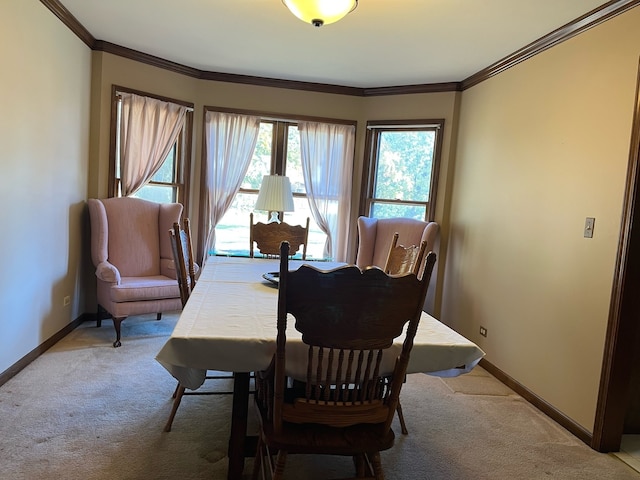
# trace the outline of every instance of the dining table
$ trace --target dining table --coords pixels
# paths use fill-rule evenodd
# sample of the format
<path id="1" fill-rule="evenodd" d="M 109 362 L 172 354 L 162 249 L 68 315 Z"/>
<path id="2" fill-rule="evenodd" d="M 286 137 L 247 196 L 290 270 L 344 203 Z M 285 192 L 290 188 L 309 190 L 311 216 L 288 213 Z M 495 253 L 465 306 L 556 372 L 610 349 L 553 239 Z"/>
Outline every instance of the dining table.
<path id="1" fill-rule="evenodd" d="M 233 372 L 233 393 L 231 423 L 228 447 L 228 480 L 241 479 L 245 458 L 255 454 L 255 438 L 247 437 L 247 424 L 251 373 L 264 370 L 269 366 L 276 349 L 277 275 L 280 260 L 276 259 L 210 256 L 206 260 L 196 284 L 170 336 L 156 356 L 156 360 L 187 389 L 197 389 L 203 385 L 208 370 Z M 464 374 L 473 369 L 485 354 L 480 347 L 427 313 L 423 311 L 411 353 L 407 373 L 422 373 L 449 377 Z M 293 369 L 287 373 L 295 377 L 296 347 L 301 353 L 303 345 L 300 334 L 295 330 L 294 322 L 289 322 L 287 329 L 287 365 Z M 337 268 L 345 263 L 289 260 L 289 270 L 295 269 L 304 263 L 313 265 L 322 270 Z M 395 340 L 391 355 L 400 353 L 404 334 Z"/>

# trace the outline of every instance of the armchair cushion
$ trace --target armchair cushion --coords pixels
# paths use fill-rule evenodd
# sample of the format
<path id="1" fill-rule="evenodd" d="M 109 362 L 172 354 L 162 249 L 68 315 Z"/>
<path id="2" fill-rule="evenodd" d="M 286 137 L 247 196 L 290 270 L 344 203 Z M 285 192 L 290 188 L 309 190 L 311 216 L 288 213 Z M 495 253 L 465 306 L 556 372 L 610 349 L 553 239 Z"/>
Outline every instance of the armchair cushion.
<path id="1" fill-rule="evenodd" d="M 110 290 L 110 297 L 111 301 L 118 303 L 172 298 L 175 294 L 175 289 L 177 284 L 175 279 L 168 278 L 162 275 L 157 276 L 139 277 L 122 277 L 120 284 L 112 286 Z"/>

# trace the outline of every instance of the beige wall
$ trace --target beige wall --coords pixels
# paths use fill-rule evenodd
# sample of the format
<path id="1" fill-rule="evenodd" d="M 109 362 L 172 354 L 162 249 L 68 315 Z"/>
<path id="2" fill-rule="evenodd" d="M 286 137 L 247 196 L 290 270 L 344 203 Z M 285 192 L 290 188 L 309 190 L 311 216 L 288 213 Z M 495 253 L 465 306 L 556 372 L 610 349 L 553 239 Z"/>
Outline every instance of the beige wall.
<path id="1" fill-rule="evenodd" d="M 38 1 L 10 0 L 0 2 L 0 90 L 0 129 L 2 141 L 2 158 L 0 162 L 0 203 L 3 207 L 0 216 L 4 231 L 0 243 L 0 313 L 0 372 L 4 371 L 72 321 L 85 311 L 83 288 L 85 280 L 81 269 L 84 203 L 87 185 L 88 132 L 90 101 L 90 50 Z M 63 306 L 64 296 L 71 296 L 70 306 Z"/>
<path id="2" fill-rule="evenodd" d="M 619 232 L 629 148 L 640 43 L 640 9 L 636 8 L 553 48 L 493 78 L 463 92 L 451 206 L 450 235 L 441 319 L 483 347 L 489 361 L 591 432 L 594 419 Z M 583 238 L 585 217 L 596 217 L 594 238 Z M 478 335 L 480 324 L 488 329 L 487 339 Z"/>

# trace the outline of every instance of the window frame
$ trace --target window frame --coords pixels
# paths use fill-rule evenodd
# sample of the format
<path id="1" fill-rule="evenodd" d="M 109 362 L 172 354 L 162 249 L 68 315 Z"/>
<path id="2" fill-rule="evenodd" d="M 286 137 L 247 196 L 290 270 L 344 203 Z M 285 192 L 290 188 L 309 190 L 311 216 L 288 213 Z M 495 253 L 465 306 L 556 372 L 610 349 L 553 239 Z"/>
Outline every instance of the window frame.
<path id="1" fill-rule="evenodd" d="M 199 205 L 206 205 L 206 173 L 207 163 L 205 146 L 206 124 L 206 115 L 208 111 L 212 111 L 245 115 L 258 116 L 261 122 L 274 122 L 274 133 L 271 159 L 270 174 L 286 175 L 287 149 L 287 142 L 288 126 L 297 126 L 300 121 L 348 125 L 355 126 L 357 132 L 357 121 L 351 120 L 309 116 L 291 114 L 213 106 L 203 106 L 203 120 L 202 124 L 203 132 L 202 138 L 203 144 L 200 176 L 201 180 L 199 201 Z M 199 233 L 197 243 L 197 258 L 202 258 L 205 254 L 205 244 L 208 231 L 207 225 L 209 213 L 207 208 L 201 208 L 198 223 Z M 247 193 L 258 194 L 259 190 L 240 188 L 239 193 Z M 294 198 L 307 198 L 307 194 L 293 192 Z M 247 218 L 247 229 L 249 228 Z"/>
<path id="2" fill-rule="evenodd" d="M 370 217 L 373 205 L 378 200 L 378 203 L 407 205 L 422 205 L 426 206 L 424 221 L 435 221 L 438 180 L 441 161 L 442 144 L 445 119 L 413 119 L 411 120 L 385 120 L 367 121 L 366 130 L 364 160 L 362 174 L 361 191 L 359 207 L 359 215 Z M 388 199 L 377 199 L 373 195 L 376 182 L 379 151 L 380 134 L 388 131 L 434 131 L 435 135 L 429 192 L 429 201 Z"/>
<path id="3" fill-rule="evenodd" d="M 297 126 L 297 122 L 288 121 L 280 119 L 261 118 L 260 123 L 269 123 L 273 124 L 270 168 L 269 175 L 286 175 L 287 148 L 288 144 L 287 139 L 289 126 Z M 245 188 L 241 186 L 237 193 L 241 193 L 258 195 L 260 189 L 253 189 Z M 293 191 L 293 197 L 306 198 L 306 192 L 304 195 Z M 278 212 L 281 214 L 284 212 Z"/>
<path id="4" fill-rule="evenodd" d="M 149 181 L 146 185 L 168 186 L 175 190 L 175 202 L 183 205 L 183 217 L 189 217 L 190 180 L 191 174 L 191 159 L 193 132 L 193 117 L 194 103 L 187 102 L 142 91 L 120 86 L 113 84 L 112 89 L 112 103 L 111 110 L 108 191 L 108 198 L 120 196 L 119 189 L 120 180 L 116 175 L 117 142 L 118 130 L 118 106 L 120 93 L 130 93 L 180 105 L 187 107 L 185 118 L 185 124 L 176 141 L 175 146 L 174 175 L 175 181 L 170 183 Z"/>

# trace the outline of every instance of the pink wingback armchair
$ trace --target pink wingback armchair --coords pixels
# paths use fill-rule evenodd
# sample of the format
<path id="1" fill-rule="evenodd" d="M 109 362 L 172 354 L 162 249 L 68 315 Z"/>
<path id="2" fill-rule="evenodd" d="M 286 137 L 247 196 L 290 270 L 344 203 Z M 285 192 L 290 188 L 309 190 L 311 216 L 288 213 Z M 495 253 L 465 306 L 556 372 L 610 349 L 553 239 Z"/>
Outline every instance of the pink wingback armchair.
<path id="1" fill-rule="evenodd" d="M 101 319 L 112 317 L 116 333 L 115 348 L 121 345 L 121 323 L 127 316 L 151 313 L 156 313 L 159 321 L 162 312 L 180 310 L 182 306 L 168 232 L 175 222 L 180 222 L 183 206 L 177 203 L 162 204 L 124 196 L 123 198 L 88 199 L 91 228 L 91 253 L 97 279 L 97 327 L 101 326 Z"/>
<path id="2" fill-rule="evenodd" d="M 433 251 L 435 247 L 435 240 L 440 226 L 435 222 L 426 222 L 409 218 L 391 218 L 379 219 L 361 216 L 357 221 L 359 242 L 356 263 L 360 269 L 373 265 L 384 268 L 389 250 L 395 233 L 399 232 L 398 244 L 406 246 L 419 245 L 423 240 L 427 241 L 426 252 Z"/>

